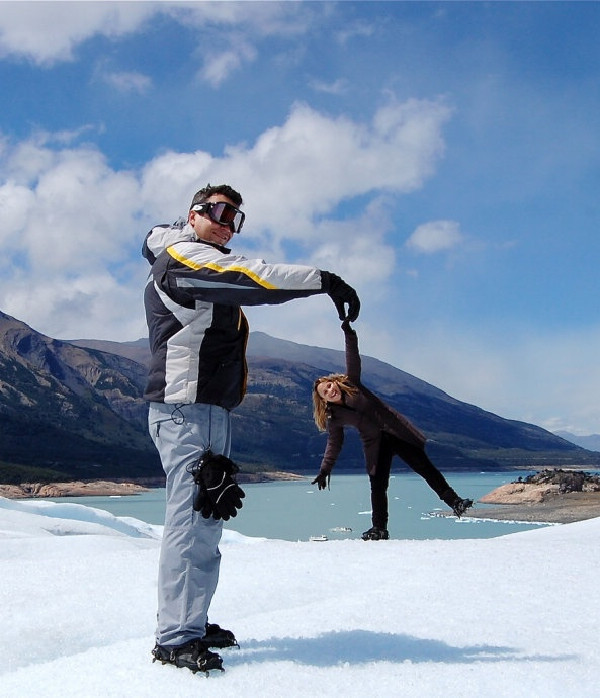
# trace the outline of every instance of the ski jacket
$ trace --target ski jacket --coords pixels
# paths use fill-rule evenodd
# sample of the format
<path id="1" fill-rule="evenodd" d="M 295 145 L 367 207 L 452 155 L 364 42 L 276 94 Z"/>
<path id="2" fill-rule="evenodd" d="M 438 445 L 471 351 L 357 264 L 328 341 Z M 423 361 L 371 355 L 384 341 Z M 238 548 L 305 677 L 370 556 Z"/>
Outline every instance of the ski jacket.
<path id="1" fill-rule="evenodd" d="M 246 348 L 249 330 L 242 306 L 282 303 L 291 299 L 324 293 L 320 271 L 314 267 L 284 264 L 271 264 L 231 254 L 229 249 L 197 239 L 191 226 L 182 220 L 172 226 L 157 226 L 147 235 L 142 252 L 152 267 L 144 298 L 151 353 L 148 381 L 144 396 L 147 401 L 172 404 L 209 403 L 231 410 L 241 402 L 245 394 L 247 373 Z"/>
<path id="2" fill-rule="evenodd" d="M 407 442 L 420 448 L 424 448 L 426 438 L 408 419 L 386 404 L 361 383 L 361 363 L 356 332 L 348 325 L 343 325 L 345 337 L 346 374 L 350 381 L 358 390 L 357 395 L 345 395 L 343 404 L 329 403 L 327 411 L 327 430 L 328 438 L 320 469 L 322 473 L 330 474 L 342 448 L 344 440 L 344 427 L 350 426 L 358 430 L 363 448 L 367 473 L 373 476 L 376 472 L 382 434 L 387 433 L 400 440 Z"/>

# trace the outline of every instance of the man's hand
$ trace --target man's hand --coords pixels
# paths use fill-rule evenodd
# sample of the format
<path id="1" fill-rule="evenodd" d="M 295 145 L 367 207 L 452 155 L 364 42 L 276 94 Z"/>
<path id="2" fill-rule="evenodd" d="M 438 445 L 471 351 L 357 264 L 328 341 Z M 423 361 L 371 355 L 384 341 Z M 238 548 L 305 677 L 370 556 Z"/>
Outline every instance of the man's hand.
<path id="1" fill-rule="evenodd" d="M 238 466 L 224 455 L 215 455 L 209 450 L 202 455 L 194 475 L 194 479 L 201 489 L 194 501 L 194 509 L 202 513 L 203 518 L 208 518 L 212 515 L 215 520 L 222 519 L 226 520 L 237 515 L 237 510 L 243 508 L 242 500 L 245 496 L 245 492 L 236 484 L 235 475 L 239 470 Z"/>
<path id="2" fill-rule="evenodd" d="M 360 311 L 360 301 L 355 290 L 338 276 L 332 273 L 325 271 L 321 271 L 322 288 L 332 299 L 338 312 L 339 319 L 343 321 L 347 319 L 352 322 L 357 319 Z M 347 314 L 345 308 L 345 304 L 349 304 Z"/>
<path id="3" fill-rule="evenodd" d="M 323 490 L 329 487 L 330 474 L 322 472 L 320 472 L 317 476 L 311 483 L 312 485 L 317 484 L 319 490 Z"/>

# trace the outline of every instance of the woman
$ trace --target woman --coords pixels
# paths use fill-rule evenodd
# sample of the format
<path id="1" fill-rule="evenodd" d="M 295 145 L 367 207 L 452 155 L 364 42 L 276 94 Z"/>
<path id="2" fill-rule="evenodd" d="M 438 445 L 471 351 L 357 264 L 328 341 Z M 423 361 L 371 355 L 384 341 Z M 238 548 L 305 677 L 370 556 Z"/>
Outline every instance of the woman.
<path id="1" fill-rule="evenodd" d="M 319 378 L 315 382 L 313 392 L 314 418 L 318 429 L 328 433 L 328 439 L 319 474 L 311 484 L 318 484 L 319 491 L 327 487 L 331 472 L 342 447 L 344 438 L 344 427 L 351 426 L 358 430 L 363 445 L 366 467 L 370 480 L 372 512 L 372 528 L 362 534 L 363 540 L 388 540 L 388 500 L 387 496 L 392 458 L 397 455 L 422 477 L 443 501 L 452 508 L 455 515 L 459 517 L 473 504 L 472 500 L 460 498 L 425 454 L 425 436 L 403 416 L 384 403 L 361 383 L 361 362 L 356 334 L 346 319 L 341 326 L 345 334 L 346 374 L 334 374 Z"/>

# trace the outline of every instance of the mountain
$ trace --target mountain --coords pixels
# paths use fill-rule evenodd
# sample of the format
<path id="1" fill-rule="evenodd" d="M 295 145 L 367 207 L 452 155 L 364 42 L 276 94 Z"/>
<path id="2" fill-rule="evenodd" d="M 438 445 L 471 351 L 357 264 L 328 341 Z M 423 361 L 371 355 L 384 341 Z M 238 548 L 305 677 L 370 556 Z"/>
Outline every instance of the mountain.
<path id="1" fill-rule="evenodd" d="M 146 430 L 146 406 L 141 399 L 146 373 L 145 366 L 121 356 L 91 349 L 82 348 L 44 336 L 17 320 L 0 312 L 0 462 L 23 466 L 18 472 L 2 469 L 0 475 L 5 483 L 10 473 L 34 476 L 39 468 L 50 472 L 51 479 L 106 477 L 156 477 L 162 474 L 160 463 Z"/>
<path id="2" fill-rule="evenodd" d="M 600 456 L 575 445 L 537 426 L 514 420 L 508 420 L 474 406 L 454 399 L 438 388 L 395 367 L 371 357 L 362 356 L 362 381 L 384 400 L 415 423 L 428 437 L 427 449 L 433 461 L 443 469 L 488 470 L 524 467 L 535 469 L 549 465 L 584 465 L 600 463 Z M 245 424 L 244 435 L 233 442 L 240 448 L 239 441 L 250 441 L 249 449 L 262 451 L 266 459 L 265 446 L 276 453 L 282 435 L 262 424 L 261 417 L 269 413 L 287 419 L 285 433 L 289 457 L 318 467 L 325 443 L 325 435 L 317 435 L 312 419 L 311 392 L 313 381 L 317 376 L 345 370 L 344 352 L 302 345 L 255 332 L 251 334 L 248 351 L 250 369 L 249 394 L 238 411 L 237 419 Z M 338 462 L 339 467 L 364 470 L 362 451 L 356 432 L 348 429 L 342 457 Z M 256 426 L 257 420 L 264 428 L 258 433 L 251 430 Z"/>
<path id="3" fill-rule="evenodd" d="M 567 431 L 556 431 L 555 434 L 575 444 L 592 451 L 600 451 L 600 434 L 582 435 L 576 435 Z"/>
<path id="4" fill-rule="evenodd" d="M 0 481 L 12 477 L 25 479 L 41 468 L 49 479 L 110 477 L 142 480 L 162 476 L 159 460 L 147 432 L 147 407 L 142 398 L 149 355 L 147 339 L 122 343 L 93 340 L 58 341 L 42 335 L 16 319 L 0 312 L 0 462 L 12 464 L 10 468 L 0 468 Z M 386 401 L 418 425 L 429 437 L 427 450 L 440 469 L 494 470 L 521 467 L 536 469 L 549 465 L 586 467 L 600 463 L 600 456 L 534 425 L 506 419 L 454 399 L 441 390 L 393 366 L 370 357 L 363 357 L 363 381 Z M 232 414 L 233 456 L 242 466 L 271 467 L 283 470 L 317 472 L 326 438 L 317 432 L 312 417 L 311 389 L 316 376 L 344 370 L 344 352 L 302 345 L 253 332 L 248 345 L 249 376 L 247 397 Z M 364 472 L 362 453 L 356 433 L 350 429 L 337 468 Z"/>
<path id="5" fill-rule="evenodd" d="M 149 342 L 147 338 L 142 338 L 134 341 L 124 342 L 117 342 L 105 340 L 70 340 L 69 343 L 82 348 L 94 349 L 102 352 L 124 357 L 144 366 L 148 365 L 150 358 Z"/>
<path id="6" fill-rule="evenodd" d="M 537 426 L 503 418 L 452 398 L 440 389 L 393 366 L 365 355 L 362 359 L 363 381 L 390 404 L 417 424 L 429 437 L 427 449 L 437 464 L 444 468 L 491 470 L 522 466 L 536 468 L 551 465 L 583 465 L 600 463 L 600 457 Z M 248 344 L 249 375 L 247 396 L 241 406 L 233 412 L 234 456 L 244 462 L 266 463 L 282 469 L 311 470 L 318 469 L 326 438 L 316 431 L 312 417 L 311 393 L 313 381 L 317 376 L 344 370 L 345 363 L 343 351 L 304 345 L 272 337 L 260 332 L 252 332 Z M 77 344 L 91 346 L 147 361 L 149 357 L 147 338 L 124 344 L 77 339 Z M 363 470 L 362 450 L 356 434 L 349 429 L 338 468 Z"/>

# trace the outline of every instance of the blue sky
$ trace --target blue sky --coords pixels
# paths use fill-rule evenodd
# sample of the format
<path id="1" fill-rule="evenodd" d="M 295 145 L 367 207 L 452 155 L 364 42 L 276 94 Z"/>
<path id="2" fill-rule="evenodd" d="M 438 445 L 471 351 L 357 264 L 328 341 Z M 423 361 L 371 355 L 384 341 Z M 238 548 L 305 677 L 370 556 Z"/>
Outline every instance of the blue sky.
<path id="1" fill-rule="evenodd" d="M 0 2 L 0 245 L 0 309 L 52 337 L 132 340 L 146 335 L 141 296 L 148 268 L 138 253 L 147 229 L 185 214 L 193 193 L 207 182 L 228 182 L 243 193 L 248 220 L 233 249 L 269 260 L 313 264 L 340 274 L 359 291 L 363 308 L 356 326 L 363 352 L 393 364 L 464 400 L 506 417 L 582 434 L 600 432 L 600 323 L 598 303 L 600 144 L 600 3 L 566 2 L 97 2 Z M 251 328 L 293 341 L 341 349 L 339 323 L 329 298 L 318 297 L 277 307 L 249 309 Z"/>

